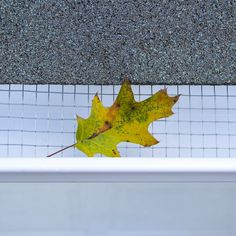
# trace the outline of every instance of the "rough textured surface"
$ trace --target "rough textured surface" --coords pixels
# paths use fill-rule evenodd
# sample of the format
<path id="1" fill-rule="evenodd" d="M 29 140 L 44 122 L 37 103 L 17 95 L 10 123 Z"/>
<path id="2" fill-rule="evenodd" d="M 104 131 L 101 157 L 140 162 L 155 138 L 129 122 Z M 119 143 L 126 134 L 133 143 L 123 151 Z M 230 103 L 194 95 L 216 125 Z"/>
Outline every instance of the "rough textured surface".
<path id="1" fill-rule="evenodd" d="M 213 0 L 199 1 L 192 0 L 188 1 L 159 1 L 109 0 L 85 1 L 81 0 L 21 1 L 3 0 L 0 5 L 0 83 L 49 83 L 72 84 L 120 84 L 126 74 L 134 84 L 236 84 L 236 1 L 217 1 Z"/>

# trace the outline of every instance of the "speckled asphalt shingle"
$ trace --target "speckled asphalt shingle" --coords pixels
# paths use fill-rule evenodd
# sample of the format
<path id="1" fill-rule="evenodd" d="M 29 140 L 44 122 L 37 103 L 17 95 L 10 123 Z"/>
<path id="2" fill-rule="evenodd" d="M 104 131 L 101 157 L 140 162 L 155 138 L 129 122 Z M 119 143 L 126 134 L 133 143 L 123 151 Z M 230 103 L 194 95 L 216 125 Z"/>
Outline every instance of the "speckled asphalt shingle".
<path id="1" fill-rule="evenodd" d="M 48 0 L 24 1 L 2 0 L 0 4 L 0 83 L 49 83 L 72 84 L 119 84 L 126 74 L 134 84 L 236 84 L 236 1 L 226 1 L 208 0 L 197 1 L 193 0 L 187 1 L 174 0 L 170 1 L 98 0 L 94 1 L 84 0 Z"/>

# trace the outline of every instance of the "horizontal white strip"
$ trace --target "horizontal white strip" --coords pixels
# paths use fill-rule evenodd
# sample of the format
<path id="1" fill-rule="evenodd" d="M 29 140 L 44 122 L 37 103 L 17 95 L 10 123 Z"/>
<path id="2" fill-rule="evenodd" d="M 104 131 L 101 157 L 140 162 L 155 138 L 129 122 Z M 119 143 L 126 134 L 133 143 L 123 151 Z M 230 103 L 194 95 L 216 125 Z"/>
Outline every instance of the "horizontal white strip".
<path id="1" fill-rule="evenodd" d="M 236 159 L 222 158 L 212 158 L 210 159 L 198 158 L 119 158 L 115 159 L 111 158 L 0 158 L 0 182 L 236 182 Z"/>

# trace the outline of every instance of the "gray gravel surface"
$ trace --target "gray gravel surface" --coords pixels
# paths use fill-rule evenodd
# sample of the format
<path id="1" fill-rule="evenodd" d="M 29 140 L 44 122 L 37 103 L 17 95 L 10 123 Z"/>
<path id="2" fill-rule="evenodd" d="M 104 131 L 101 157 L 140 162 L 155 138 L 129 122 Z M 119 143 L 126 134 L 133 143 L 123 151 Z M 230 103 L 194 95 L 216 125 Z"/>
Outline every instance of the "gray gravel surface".
<path id="1" fill-rule="evenodd" d="M 46 1 L 0 0 L 0 83 L 8 83 L 43 84 L 47 83 L 70 84 L 120 84 L 124 76 L 128 76 L 133 84 L 236 84 L 236 1 L 219 1 L 215 0 L 197 1 L 193 0 L 187 1 L 167 1 L 101 0 L 88 1 L 56 0 Z"/>

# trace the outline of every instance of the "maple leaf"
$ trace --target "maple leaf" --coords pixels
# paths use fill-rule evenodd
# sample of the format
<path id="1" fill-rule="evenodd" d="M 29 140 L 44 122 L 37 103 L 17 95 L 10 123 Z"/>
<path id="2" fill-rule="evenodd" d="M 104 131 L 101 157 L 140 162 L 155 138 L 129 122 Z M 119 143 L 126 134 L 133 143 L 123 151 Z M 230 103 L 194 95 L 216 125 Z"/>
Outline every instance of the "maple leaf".
<path id="1" fill-rule="evenodd" d="M 78 126 L 76 134 L 77 143 L 73 145 L 90 157 L 91 157 L 98 153 L 111 157 L 119 157 L 120 153 L 117 149 L 117 145 L 121 142 L 130 142 L 146 146 L 151 146 L 156 144 L 159 142 L 148 132 L 148 127 L 153 121 L 173 115 L 172 107 L 179 100 L 179 95 L 172 97 L 168 96 L 166 88 L 161 90 L 145 100 L 140 102 L 135 101 L 131 86 L 129 81 L 125 80 L 114 103 L 111 107 L 104 107 L 97 94 L 93 98 L 90 116 L 87 119 L 77 116 L 77 120 Z"/>

